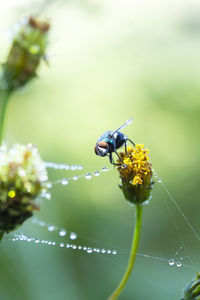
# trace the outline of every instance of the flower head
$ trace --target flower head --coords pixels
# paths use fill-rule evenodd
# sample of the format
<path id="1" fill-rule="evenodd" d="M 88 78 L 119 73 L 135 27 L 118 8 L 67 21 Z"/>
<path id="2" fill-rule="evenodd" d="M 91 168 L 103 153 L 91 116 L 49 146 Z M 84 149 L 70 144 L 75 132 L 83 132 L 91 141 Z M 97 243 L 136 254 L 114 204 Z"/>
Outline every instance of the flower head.
<path id="1" fill-rule="evenodd" d="M 152 166 L 149 160 L 148 153 L 150 152 L 142 145 L 137 144 L 134 149 L 133 147 L 127 147 L 127 151 L 119 153 L 120 158 L 117 162 L 119 165 L 118 169 L 122 183 L 120 186 L 124 194 L 126 199 L 132 203 L 139 204 L 144 202 L 149 199 L 150 194 L 153 184 L 152 177 L 153 173 L 152 170 Z"/>
<path id="2" fill-rule="evenodd" d="M 14 230 L 17 226 L 22 224 L 26 219 L 32 216 L 32 212 L 40 207 L 36 204 L 36 200 L 42 191 L 47 180 L 47 175 L 44 162 L 41 159 L 36 148 L 31 145 L 25 146 L 17 144 L 9 149 L 5 146 L 0 146 L 0 232 L 8 232 Z"/>
<path id="3" fill-rule="evenodd" d="M 200 274 L 198 271 L 197 275 L 187 287 L 185 288 L 184 293 L 184 298 L 180 299 L 183 300 L 200 300 Z"/>
<path id="4" fill-rule="evenodd" d="M 1 85 L 5 87 L 9 90 L 15 89 L 24 85 L 34 77 L 36 76 L 36 71 L 42 57 L 44 57 L 47 44 L 47 33 L 50 27 L 49 23 L 41 20 L 37 18 L 30 17 L 25 24 L 22 25 L 16 34 L 13 40 L 11 48 L 6 61 L 3 65 L 3 72 L 1 81 Z"/>

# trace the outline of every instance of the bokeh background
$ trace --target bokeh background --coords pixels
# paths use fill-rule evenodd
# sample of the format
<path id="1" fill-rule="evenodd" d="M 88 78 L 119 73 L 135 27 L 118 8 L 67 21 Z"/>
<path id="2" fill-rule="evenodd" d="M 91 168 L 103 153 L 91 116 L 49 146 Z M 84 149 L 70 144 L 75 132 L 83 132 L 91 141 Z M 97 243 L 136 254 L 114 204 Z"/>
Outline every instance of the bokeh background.
<path id="1" fill-rule="evenodd" d="M 199 138 L 200 112 L 200 59 L 200 2 L 192 0 L 138 1 L 121 0 L 25 1 L 7 1 L 1 2 L 0 17 L 0 34 L 1 38 L 0 61 L 4 61 L 9 48 L 10 36 L 19 19 L 29 15 L 40 15 L 49 19 L 52 25 L 48 51 L 50 66 L 41 65 L 38 76 L 28 87 L 14 94 L 9 105 L 6 129 L 6 140 L 10 146 L 15 143 L 33 143 L 37 145 L 44 160 L 60 163 L 79 164 L 84 166 L 83 171 L 66 172 L 57 170 L 49 171 L 49 176 L 51 180 L 100 169 L 104 166 L 109 166 L 109 160 L 95 156 L 93 150 L 96 140 L 104 131 L 116 128 L 128 118 L 134 117 L 134 122 L 123 131 L 136 143 L 142 143 L 150 149 L 150 157 L 155 169 L 198 234 L 200 234 L 199 201 L 199 160 L 200 142 Z M 47 300 L 103 300 L 107 298 L 122 277 L 128 258 L 134 222 L 134 208 L 127 203 L 118 187 L 119 179 L 116 171 L 110 171 L 90 180 L 81 179 L 66 186 L 57 185 L 51 189 L 52 200 L 44 200 L 37 217 L 47 223 L 56 225 L 78 233 L 77 244 L 107 248 L 118 249 L 118 255 L 87 254 L 79 251 L 29 243 L 8 241 L 9 236 L 1 243 L 0 254 L 0 299 L 5 300 Z M 156 182 L 150 204 L 145 207 L 141 240 L 139 252 L 147 255 L 169 259 L 174 257 L 178 261 L 183 257 L 182 263 L 195 268 L 171 266 L 165 261 L 139 256 L 136 262 L 133 274 L 119 299 L 127 300 L 136 299 L 168 300 L 181 298 L 182 289 L 194 276 L 200 264 L 199 253 L 200 243 L 161 185 Z M 33 237 L 59 241 L 58 235 L 46 231 L 29 222 L 22 226 L 22 232 Z M 61 241 L 68 242 L 67 237 Z M 183 241 L 184 247 L 180 249 Z"/>

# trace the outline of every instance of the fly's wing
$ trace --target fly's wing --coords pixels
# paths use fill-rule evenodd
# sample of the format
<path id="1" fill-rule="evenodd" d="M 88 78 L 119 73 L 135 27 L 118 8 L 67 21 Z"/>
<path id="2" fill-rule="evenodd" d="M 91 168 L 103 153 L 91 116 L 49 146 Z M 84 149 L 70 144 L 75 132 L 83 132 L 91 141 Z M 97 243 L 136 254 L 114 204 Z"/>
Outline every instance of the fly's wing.
<path id="1" fill-rule="evenodd" d="M 131 124 L 134 119 L 132 118 L 128 120 L 117 129 L 111 133 L 111 135 L 112 137 L 115 133 L 124 128 L 130 124 Z"/>

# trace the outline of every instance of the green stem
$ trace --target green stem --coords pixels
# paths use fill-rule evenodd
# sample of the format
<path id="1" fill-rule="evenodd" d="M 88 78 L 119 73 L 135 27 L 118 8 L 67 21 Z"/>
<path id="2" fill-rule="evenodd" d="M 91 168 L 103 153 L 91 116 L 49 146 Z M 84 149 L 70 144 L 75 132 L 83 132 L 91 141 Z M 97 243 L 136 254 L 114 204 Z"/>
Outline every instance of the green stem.
<path id="1" fill-rule="evenodd" d="M 0 231 L 0 243 L 4 235 L 4 232 Z"/>
<path id="2" fill-rule="evenodd" d="M 6 111 L 7 106 L 8 102 L 11 92 L 10 90 L 1 90 L 0 95 L 0 109 L 1 107 L 0 116 L 0 145 L 1 145 L 3 141 L 4 127 Z"/>
<path id="3" fill-rule="evenodd" d="M 127 282 L 132 271 L 133 266 L 136 258 L 137 249 L 138 249 L 140 235 L 142 220 L 142 211 L 143 207 L 138 205 L 136 205 L 136 223 L 134 232 L 133 237 L 131 252 L 130 251 L 130 256 L 127 268 L 121 281 L 114 292 L 113 293 L 109 298 L 109 300 L 113 300 L 117 299 Z"/>

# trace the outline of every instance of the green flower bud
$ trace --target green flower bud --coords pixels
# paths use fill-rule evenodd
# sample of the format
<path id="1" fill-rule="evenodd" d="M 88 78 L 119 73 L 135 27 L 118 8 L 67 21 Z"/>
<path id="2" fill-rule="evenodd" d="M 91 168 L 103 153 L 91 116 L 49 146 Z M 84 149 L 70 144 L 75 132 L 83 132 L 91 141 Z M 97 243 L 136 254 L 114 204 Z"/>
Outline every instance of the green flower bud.
<path id="1" fill-rule="evenodd" d="M 43 190 L 46 182 L 48 178 L 44 163 L 41 159 L 36 148 L 31 145 L 25 146 L 17 144 L 9 149 L 5 146 L 0 146 L 0 233 L 7 233 L 15 229 L 27 219 L 32 216 L 34 210 L 38 210 L 39 208 L 36 200 Z"/>
<path id="2" fill-rule="evenodd" d="M 200 300 L 200 274 L 198 271 L 196 278 L 194 278 L 190 284 L 184 289 L 184 297 L 180 300 Z"/>
<path id="3" fill-rule="evenodd" d="M 121 183 L 119 186 L 123 192 L 126 199 L 133 204 L 141 204 L 146 202 L 150 197 L 151 192 L 153 185 L 152 175 L 153 175 L 151 163 L 149 161 L 148 150 L 144 148 L 144 145 L 136 145 L 136 148 L 128 147 L 126 152 L 122 152 L 119 154 L 120 158 L 117 162 L 120 166 L 118 168 L 119 174 L 120 172 Z"/>
<path id="4" fill-rule="evenodd" d="M 6 61 L 3 65 L 3 71 L 1 81 L 1 85 L 8 90 L 12 91 L 12 90 L 23 86 L 34 77 L 36 76 L 36 71 L 42 57 L 44 57 L 47 44 L 47 33 L 50 27 L 49 23 L 40 20 L 32 17 L 30 17 L 25 25 L 22 25 L 19 30 L 16 34 L 13 41 L 11 48 Z"/>

